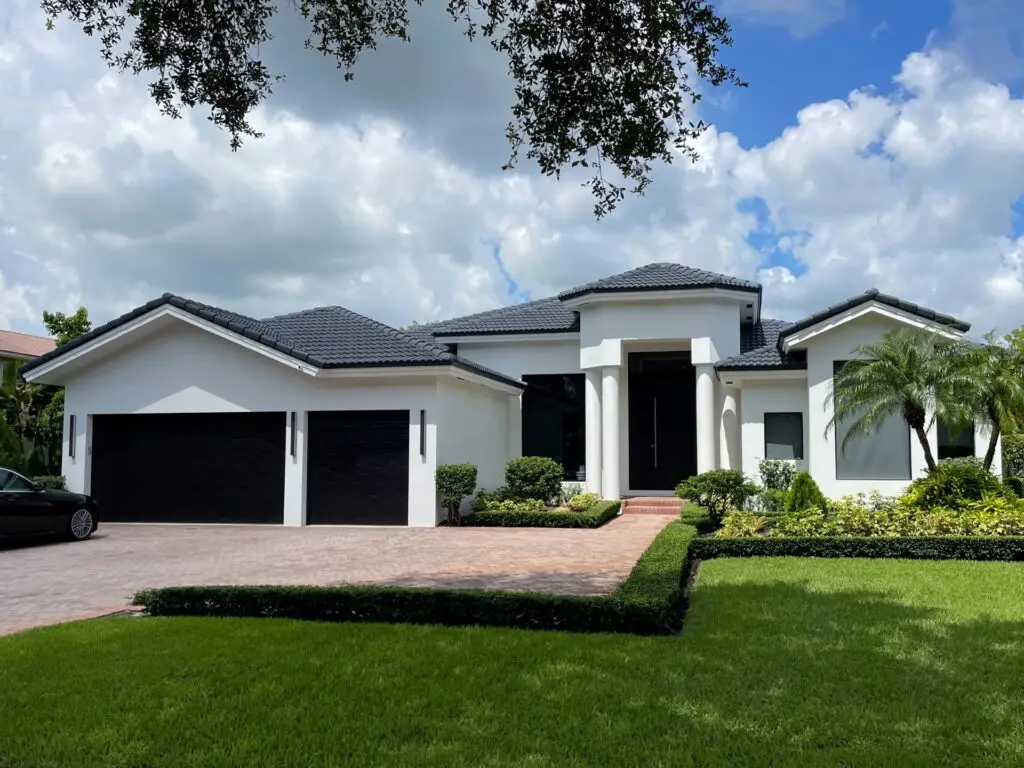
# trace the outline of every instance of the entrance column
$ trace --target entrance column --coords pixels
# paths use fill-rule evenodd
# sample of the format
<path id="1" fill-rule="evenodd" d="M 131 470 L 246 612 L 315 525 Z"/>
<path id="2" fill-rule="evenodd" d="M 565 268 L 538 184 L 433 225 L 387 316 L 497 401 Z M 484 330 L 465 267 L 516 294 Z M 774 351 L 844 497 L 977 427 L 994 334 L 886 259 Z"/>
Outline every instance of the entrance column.
<path id="1" fill-rule="evenodd" d="M 738 390 L 728 386 L 723 392 L 723 397 L 719 438 L 720 442 L 719 465 L 721 469 L 741 469 L 740 444 L 740 431 L 738 397 Z"/>
<path id="2" fill-rule="evenodd" d="M 714 369 L 712 364 L 697 364 L 696 369 L 696 416 L 697 450 L 697 472 L 701 473 L 713 470 L 716 466 L 716 445 L 715 434 L 716 430 L 714 378 Z"/>
<path id="3" fill-rule="evenodd" d="M 620 366 L 603 366 L 602 371 L 602 390 L 601 394 L 602 414 L 602 498 L 616 500 L 620 498 L 619 424 L 620 424 L 619 397 Z"/>
<path id="4" fill-rule="evenodd" d="M 602 421 L 601 368 L 587 368 L 585 373 L 585 456 L 586 488 L 588 492 L 602 495 Z"/>

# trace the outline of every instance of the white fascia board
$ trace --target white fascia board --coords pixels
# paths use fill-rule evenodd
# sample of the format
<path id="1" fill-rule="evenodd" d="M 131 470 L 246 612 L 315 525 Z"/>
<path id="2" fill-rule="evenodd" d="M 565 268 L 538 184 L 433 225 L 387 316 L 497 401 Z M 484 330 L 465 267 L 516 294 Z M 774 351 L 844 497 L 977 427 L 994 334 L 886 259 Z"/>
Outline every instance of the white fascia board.
<path id="1" fill-rule="evenodd" d="M 368 379 L 373 378 L 400 379 L 421 378 L 427 376 L 446 376 L 460 379 L 511 394 L 521 394 L 522 388 L 451 365 L 410 365 L 408 366 L 388 366 L 320 369 L 316 374 L 317 378 L 334 379 Z"/>
<path id="2" fill-rule="evenodd" d="M 594 293 L 564 300 L 562 304 L 567 308 L 576 309 L 594 303 L 643 302 L 649 302 L 684 299 L 703 300 L 710 298 L 746 303 L 758 303 L 758 294 L 752 290 L 713 288 L 692 288 L 688 289 L 652 290 Z"/>
<path id="3" fill-rule="evenodd" d="M 539 332 L 537 333 L 507 334 L 490 334 L 447 336 L 433 336 L 435 343 L 448 344 L 465 344 L 506 343 L 532 343 L 578 341 L 580 336 L 579 332 L 565 332 L 553 333 Z"/>
<path id="4" fill-rule="evenodd" d="M 741 387 L 744 382 L 753 382 L 807 380 L 807 371 L 803 369 L 790 369 L 774 370 L 769 369 L 765 370 L 739 371 L 716 371 L 719 380 L 726 384 L 734 384 Z"/>
<path id="5" fill-rule="evenodd" d="M 783 340 L 783 351 L 801 347 L 817 336 L 825 334 L 847 323 L 870 314 L 881 316 L 922 331 L 935 334 L 950 340 L 964 339 L 964 333 L 945 325 L 933 322 L 919 316 L 875 301 L 856 306 L 787 337 Z"/>
<path id="6" fill-rule="evenodd" d="M 26 381 L 31 382 L 56 371 L 101 349 L 122 338 L 138 331 L 160 319 L 169 316 L 215 335 L 308 375 L 315 375 L 318 369 L 314 366 L 201 318 L 169 305 L 165 304 L 106 333 L 28 372 L 25 376 Z"/>

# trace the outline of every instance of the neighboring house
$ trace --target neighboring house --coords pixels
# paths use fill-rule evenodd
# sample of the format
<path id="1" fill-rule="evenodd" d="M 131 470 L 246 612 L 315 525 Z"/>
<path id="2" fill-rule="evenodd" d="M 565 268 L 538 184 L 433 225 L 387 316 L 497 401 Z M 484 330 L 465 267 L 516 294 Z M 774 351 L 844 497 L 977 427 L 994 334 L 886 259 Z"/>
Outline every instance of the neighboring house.
<path id="1" fill-rule="evenodd" d="M 51 338 L 0 329 L 0 362 L 11 361 L 28 361 L 52 351 L 55 347 L 55 341 Z"/>
<path id="2" fill-rule="evenodd" d="M 561 462 L 567 475 L 606 497 L 667 494 L 686 476 L 714 468 L 738 468 L 755 477 L 762 457 L 793 459 L 809 470 L 829 496 L 874 489 L 895 494 L 924 469 L 923 453 L 899 418 L 875 435 L 838 450 L 844 427 L 830 431 L 827 395 L 834 370 L 862 343 L 877 340 L 890 328 L 912 327 L 959 339 L 970 327 L 961 321 L 872 290 L 793 324 L 761 317 L 762 287 L 753 282 L 670 263 L 649 265 L 539 300 L 400 331 L 335 306 L 257 320 L 167 294 L 23 366 L 25 379 L 67 387 L 63 468 L 71 489 L 95 494 L 107 519 L 134 521 L 394 524 L 432 527 L 441 517 L 432 481 L 437 464 L 456 462 L 477 464 L 481 487 L 499 486 L 509 457 L 546 454 Z M 929 434 L 940 457 L 984 452 L 984 434 L 961 434 L 955 441 L 938 425 Z"/>

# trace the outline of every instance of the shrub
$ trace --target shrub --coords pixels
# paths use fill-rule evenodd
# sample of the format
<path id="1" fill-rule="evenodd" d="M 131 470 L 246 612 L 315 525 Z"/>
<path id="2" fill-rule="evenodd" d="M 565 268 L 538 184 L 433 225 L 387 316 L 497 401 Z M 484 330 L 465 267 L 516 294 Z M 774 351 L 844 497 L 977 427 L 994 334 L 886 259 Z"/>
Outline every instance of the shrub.
<path id="1" fill-rule="evenodd" d="M 491 499 L 486 502 L 480 512 L 526 512 L 533 513 L 547 511 L 549 508 L 545 503 L 536 499 L 507 499 Z"/>
<path id="2" fill-rule="evenodd" d="M 600 501 L 584 511 L 579 512 L 551 509 L 535 499 L 525 502 L 503 501 L 486 510 L 477 512 L 463 519 L 462 526 L 487 527 L 538 527 L 561 528 L 596 528 L 618 515 L 621 503 L 617 501 Z"/>
<path id="3" fill-rule="evenodd" d="M 696 504 L 690 503 L 683 507 L 680 514 L 680 521 L 685 524 L 695 527 L 700 534 L 707 534 L 712 533 L 720 527 L 721 520 L 713 520 L 707 511 L 703 508 Z"/>
<path id="4" fill-rule="evenodd" d="M 790 512 L 798 512 L 815 507 L 825 507 L 827 501 L 817 484 L 808 472 L 801 472 L 795 475 L 787 499 L 786 510 Z"/>
<path id="5" fill-rule="evenodd" d="M 1024 434 L 1008 435 L 1003 434 L 1001 438 L 1002 456 L 1002 467 L 1003 475 L 1009 477 L 1024 476 Z"/>
<path id="6" fill-rule="evenodd" d="M 768 488 L 762 488 L 759 492 L 750 498 L 747 505 L 749 511 L 772 514 L 778 514 L 786 511 L 786 507 L 788 498 L 788 491 Z"/>
<path id="7" fill-rule="evenodd" d="M 1024 498 L 1024 477 L 1014 476 L 1005 476 L 1002 481 L 1004 488 L 1008 493 L 1020 498 Z"/>
<path id="8" fill-rule="evenodd" d="M 45 475 L 41 476 L 36 476 L 32 478 L 33 481 L 44 488 L 62 490 L 67 490 L 66 478 L 63 476 L 58 476 Z"/>
<path id="9" fill-rule="evenodd" d="M 867 558 L 895 558 L 943 560 L 954 559 L 988 561 L 992 560 L 1011 561 L 1024 560 L 1024 537 L 902 537 L 880 538 L 818 537 L 814 538 L 757 538 L 737 539 L 701 538 L 691 541 L 688 552 L 689 563 L 720 557 L 773 557 L 778 556 L 836 558 L 844 557 Z"/>
<path id="10" fill-rule="evenodd" d="M 490 490 L 481 489 L 474 498 L 471 504 L 471 508 L 473 512 L 478 512 L 483 511 L 488 508 L 491 503 L 506 500 L 510 498 L 507 488 L 503 487 L 499 487 L 498 489 Z"/>
<path id="11" fill-rule="evenodd" d="M 560 505 L 567 506 L 573 497 L 584 493 L 583 485 L 579 483 L 568 483 L 562 482 L 560 488 L 558 500 Z"/>
<path id="12" fill-rule="evenodd" d="M 559 497 L 563 473 L 562 466 L 550 458 L 533 456 L 515 458 L 508 462 L 505 473 L 506 485 L 511 497 L 517 499 L 536 499 L 546 503 Z"/>
<path id="13" fill-rule="evenodd" d="M 477 476 L 477 468 L 470 464 L 446 464 L 438 466 L 435 472 L 435 481 L 437 492 L 441 502 L 447 509 L 449 525 L 458 525 L 460 518 L 460 510 L 463 499 L 472 495 L 476 488 Z"/>
<path id="14" fill-rule="evenodd" d="M 845 497 L 839 501 L 830 503 L 825 509 L 817 507 L 784 515 L 779 518 L 769 535 L 781 537 L 921 537 L 946 536 L 1024 536 L 1024 503 L 1017 499 L 991 495 L 979 500 L 965 503 L 961 508 L 940 507 L 919 509 L 874 494 L 870 498 L 863 495 Z"/>
<path id="15" fill-rule="evenodd" d="M 768 518 L 744 511 L 733 511 L 726 515 L 723 520 L 718 535 L 724 538 L 744 538 L 759 535 L 767 528 Z"/>
<path id="16" fill-rule="evenodd" d="M 767 489 L 778 491 L 787 491 L 790 487 L 796 473 L 796 466 L 791 462 L 779 460 L 763 459 L 758 466 L 763 486 Z"/>
<path id="17" fill-rule="evenodd" d="M 978 459 L 970 457 L 942 461 L 924 476 L 913 481 L 901 499 L 901 503 L 913 509 L 924 510 L 941 507 L 961 508 L 971 501 L 977 501 L 987 495 L 1006 496 L 1006 489 L 995 475 L 988 471 Z"/>
<path id="18" fill-rule="evenodd" d="M 587 510 L 599 501 L 599 496 L 595 493 L 580 493 L 571 497 L 566 505 L 571 511 L 579 512 Z"/>
<path id="19" fill-rule="evenodd" d="M 705 509 L 714 521 L 719 521 L 729 510 L 742 508 L 749 497 L 758 492 L 758 487 L 747 480 L 743 473 L 737 470 L 714 470 L 691 477 L 676 487 L 676 495 L 696 503 Z"/>

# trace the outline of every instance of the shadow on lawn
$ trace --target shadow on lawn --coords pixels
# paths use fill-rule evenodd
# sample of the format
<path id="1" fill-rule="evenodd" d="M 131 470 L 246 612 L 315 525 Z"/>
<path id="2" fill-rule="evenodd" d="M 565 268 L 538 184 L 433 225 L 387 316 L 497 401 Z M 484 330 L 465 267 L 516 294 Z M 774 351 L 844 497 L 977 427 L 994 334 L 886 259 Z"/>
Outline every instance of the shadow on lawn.
<path id="1" fill-rule="evenodd" d="M 867 591 L 815 592 L 795 583 L 763 585 L 705 585 L 696 590 L 682 640 L 657 639 L 659 657 L 679 655 L 677 667 L 668 671 L 671 683 L 660 697 L 654 694 L 623 707 L 641 717 L 648 706 L 677 714 L 678 727 L 690 733 L 696 752 L 704 753 L 703 743 L 721 742 L 725 733 L 736 747 L 746 742 L 761 764 L 792 762 L 796 753 L 829 764 L 878 765 L 1023 764 L 1024 753 L 1024 621 L 977 617 L 959 621 L 940 610 L 900 603 L 881 593 Z"/>

